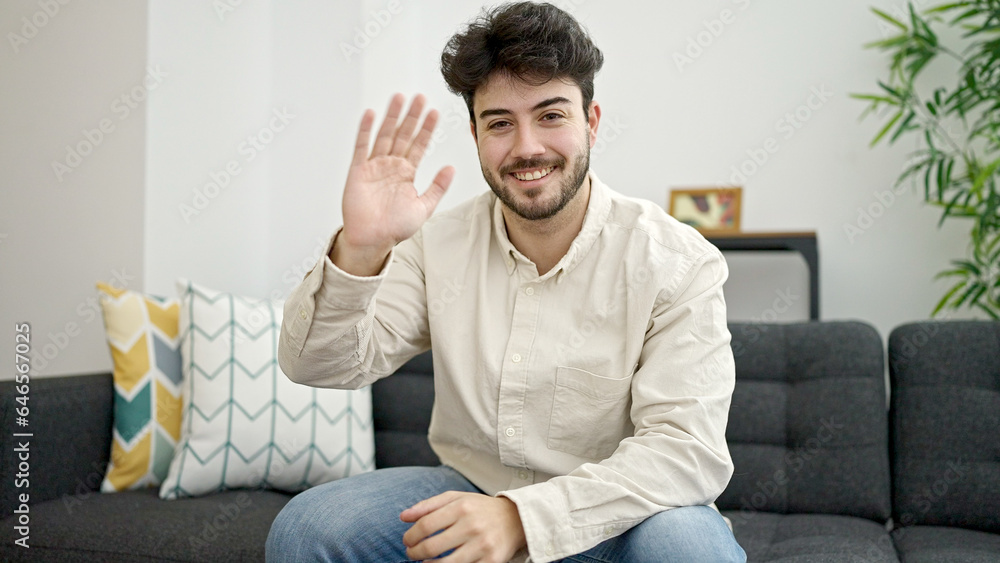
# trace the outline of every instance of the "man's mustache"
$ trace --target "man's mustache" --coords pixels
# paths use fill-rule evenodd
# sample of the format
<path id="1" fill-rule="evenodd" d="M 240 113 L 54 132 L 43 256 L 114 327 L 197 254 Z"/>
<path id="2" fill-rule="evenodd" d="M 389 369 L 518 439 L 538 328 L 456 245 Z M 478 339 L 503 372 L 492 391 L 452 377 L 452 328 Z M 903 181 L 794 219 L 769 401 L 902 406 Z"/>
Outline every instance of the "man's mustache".
<path id="1" fill-rule="evenodd" d="M 561 158 L 552 160 L 536 158 L 532 159 L 520 159 L 508 165 L 501 167 L 499 171 L 502 176 L 518 170 L 532 169 L 537 168 L 559 167 L 564 166 L 566 160 Z"/>

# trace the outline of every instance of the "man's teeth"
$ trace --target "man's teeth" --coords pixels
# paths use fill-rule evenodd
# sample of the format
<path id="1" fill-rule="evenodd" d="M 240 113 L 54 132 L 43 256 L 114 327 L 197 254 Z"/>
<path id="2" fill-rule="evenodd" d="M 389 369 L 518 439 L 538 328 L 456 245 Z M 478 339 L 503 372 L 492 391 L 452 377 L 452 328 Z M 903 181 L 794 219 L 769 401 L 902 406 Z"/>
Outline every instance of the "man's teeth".
<path id="1" fill-rule="evenodd" d="M 515 172 L 514 175 L 516 178 L 523 181 L 536 180 L 548 175 L 555 167 L 549 167 L 540 170 L 536 170 L 533 172 L 529 172 L 521 173 Z"/>

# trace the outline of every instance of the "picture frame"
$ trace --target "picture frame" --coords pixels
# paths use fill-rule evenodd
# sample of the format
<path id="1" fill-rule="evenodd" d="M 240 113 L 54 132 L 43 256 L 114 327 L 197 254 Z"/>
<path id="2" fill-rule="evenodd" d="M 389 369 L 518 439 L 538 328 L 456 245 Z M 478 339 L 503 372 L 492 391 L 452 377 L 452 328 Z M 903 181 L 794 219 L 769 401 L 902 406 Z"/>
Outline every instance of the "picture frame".
<path id="1" fill-rule="evenodd" d="M 715 188 L 676 188 L 670 190 L 668 209 L 669 214 L 680 221 L 694 227 L 703 233 L 718 234 L 740 232 L 742 187 L 734 186 L 724 186 Z"/>

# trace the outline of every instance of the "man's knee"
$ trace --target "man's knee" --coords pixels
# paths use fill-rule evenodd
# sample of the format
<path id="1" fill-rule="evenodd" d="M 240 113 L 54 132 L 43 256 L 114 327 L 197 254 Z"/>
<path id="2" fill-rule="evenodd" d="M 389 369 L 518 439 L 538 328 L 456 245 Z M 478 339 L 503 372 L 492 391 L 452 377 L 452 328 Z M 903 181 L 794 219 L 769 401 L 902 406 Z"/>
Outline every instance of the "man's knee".
<path id="1" fill-rule="evenodd" d="M 350 542 L 343 541 L 350 533 L 348 526 L 355 526 L 359 523 L 356 517 L 348 520 L 342 517 L 346 511 L 330 509 L 337 504 L 315 489 L 310 489 L 292 498 L 279 513 L 273 522 L 267 539 L 266 550 L 267 561 L 305 561 L 316 560 L 319 551 L 327 551 L 332 547 L 349 545 Z"/>
<path id="2" fill-rule="evenodd" d="M 705 505 L 672 509 L 655 515 L 634 529 L 637 541 L 647 545 L 659 545 L 658 551 L 671 556 L 666 561 L 726 561 L 741 562 L 746 561 L 746 555 L 735 539 L 732 532 L 721 515 L 715 510 Z"/>

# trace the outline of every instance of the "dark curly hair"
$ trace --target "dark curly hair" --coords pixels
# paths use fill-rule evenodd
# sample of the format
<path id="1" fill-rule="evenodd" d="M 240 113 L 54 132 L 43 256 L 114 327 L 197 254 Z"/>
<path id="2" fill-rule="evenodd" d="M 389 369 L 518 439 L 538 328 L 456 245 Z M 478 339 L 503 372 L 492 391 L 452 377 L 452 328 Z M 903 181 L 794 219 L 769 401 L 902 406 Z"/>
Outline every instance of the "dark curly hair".
<path id="1" fill-rule="evenodd" d="M 549 3 L 518 2 L 505 4 L 486 10 L 462 32 L 454 34 L 448 42 L 441 56 L 441 70 L 450 91 L 463 97 L 470 113 L 470 118 L 474 123 L 473 98 L 475 93 L 495 72 L 505 73 L 529 84 L 540 85 L 556 78 L 570 79 L 581 88 L 584 114 L 589 119 L 589 107 L 594 95 L 594 77 L 603 64 L 603 55 L 577 21 L 568 13 Z"/>

